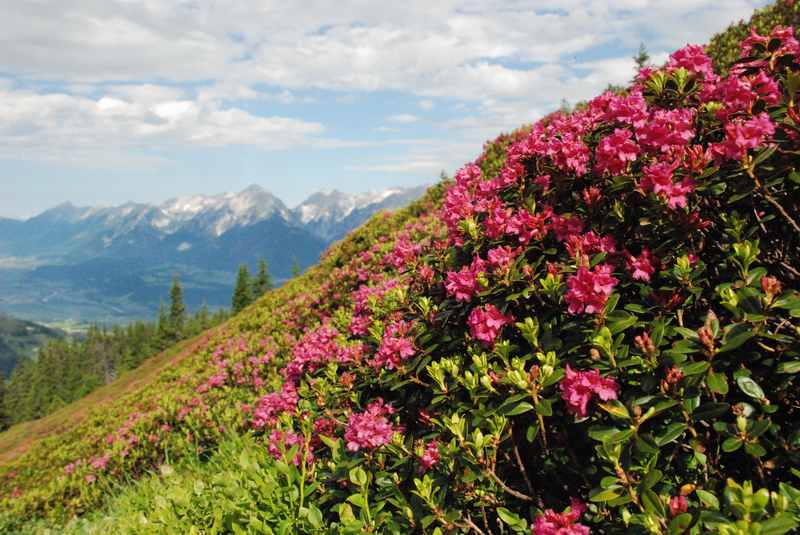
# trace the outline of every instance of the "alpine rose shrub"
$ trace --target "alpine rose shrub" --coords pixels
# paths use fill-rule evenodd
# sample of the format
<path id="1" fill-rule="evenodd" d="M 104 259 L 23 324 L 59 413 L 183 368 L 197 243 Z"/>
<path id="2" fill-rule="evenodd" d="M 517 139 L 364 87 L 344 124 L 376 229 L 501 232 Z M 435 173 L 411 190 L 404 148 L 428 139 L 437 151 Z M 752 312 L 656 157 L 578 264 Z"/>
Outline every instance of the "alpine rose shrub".
<path id="1" fill-rule="evenodd" d="M 777 27 L 770 35 L 749 35 L 740 61 L 720 76 L 702 48 L 691 44 L 672 54 L 665 68 L 645 68 L 627 90 L 604 94 L 569 113 L 559 112 L 486 145 L 484 153 L 407 210 L 379 216 L 326 253 L 319 266 L 265 297 L 266 305 L 236 318 L 191 365 L 165 373 L 158 394 L 117 410 L 114 428 L 91 429 L 86 440 L 54 457 L 39 448 L 26 457 L 19 471 L 0 467 L 3 503 L 14 518 L 82 511 L 86 504 L 99 504 L 107 484 L 182 455 L 202 457 L 228 432 L 250 433 L 264 444 L 265 457 L 303 483 L 285 490 L 301 499 L 281 529 L 299 533 L 562 534 L 613 533 L 789 533 L 799 524 L 800 393 L 800 176 L 799 47 L 792 28 Z M 28 476 L 45 461 L 57 468 L 51 478 Z"/>

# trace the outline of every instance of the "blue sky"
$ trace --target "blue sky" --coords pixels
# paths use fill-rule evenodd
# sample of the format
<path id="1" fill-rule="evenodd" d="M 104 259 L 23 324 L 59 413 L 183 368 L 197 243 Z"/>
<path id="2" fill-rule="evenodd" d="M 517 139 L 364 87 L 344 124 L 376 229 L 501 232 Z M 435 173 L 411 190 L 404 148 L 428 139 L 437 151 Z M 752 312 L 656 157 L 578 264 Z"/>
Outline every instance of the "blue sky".
<path id="1" fill-rule="evenodd" d="M 388 187 L 432 183 L 443 169 L 448 173 L 477 156 L 483 141 L 553 110 L 564 99 L 573 102 L 596 95 L 609 83 L 623 83 L 632 76 L 632 56 L 643 41 L 657 63 L 685 43 L 704 43 L 709 36 L 767 3 L 762 0 L 592 0 L 418 1 L 394 3 L 368 1 L 216 2 L 209 0 L 91 0 L 1 3 L 0 8 L 0 217 L 26 217 L 66 200 L 80 205 L 161 202 L 173 196 L 239 190 L 252 183 L 263 185 L 292 206 L 320 188 L 357 192 Z"/>

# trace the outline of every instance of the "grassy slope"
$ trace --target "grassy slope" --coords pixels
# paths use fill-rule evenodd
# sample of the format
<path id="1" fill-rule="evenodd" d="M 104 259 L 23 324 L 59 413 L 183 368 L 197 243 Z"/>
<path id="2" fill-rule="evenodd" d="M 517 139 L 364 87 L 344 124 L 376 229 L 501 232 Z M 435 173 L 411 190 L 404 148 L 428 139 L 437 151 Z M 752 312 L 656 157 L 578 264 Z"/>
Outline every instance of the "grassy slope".
<path id="1" fill-rule="evenodd" d="M 40 419 L 17 424 L 0 434 L 0 466 L 11 463 L 26 452 L 35 441 L 52 436 L 57 436 L 82 423 L 93 411 L 103 407 L 126 395 L 136 391 L 153 382 L 165 368 L 177 365 L 182 360 L 195 352 L 213 335 L 213 329 L 190 340 L 184 341 L 143 362 L 141 366 L 121 375 L 117 380 L 94 391 L 85 397 L 60 409 L 55 412 Z"/>
<path id="2" fill-rule="evenodd" d="M 359 252 L 366 250 L 379 235 L 390 238 L 408 222 L 431 209 L 437 201 L 441 188 L 435 188 L 424 200 L 391 218 L 377 216 L 342 242 L 333 247 L 318 266 L 268 296 L 226 324 L 194 340 L 150 360 L 142 368 L 45 420 L 39 425 L 18 426 L 0 436 L 1 465 L 0 470 L 0 489 L 3 493 L 2 510 L 22 518 L 33 518 L 45 515 L 57 520 L 72 514 L 98 510 L 111 486 L 80 492 L 63 483 L 63 465 L 77 458 L 88 458 L 99 451 L 98 445 L 104 436 L 118 428 L 134 408 L 147 413 L 154 423 L 173 417 L 176 402 L 192 396 L 197 385 L 214 370 L 210 364 L 215 349 L 233 340 L 246 345 L 249 353 L 254 353 L 260 341 L 267 337 L 277 341 L 279 348 L 288 347 L 302 327 L 314 324 L 326 311 L 324 304 L 309 299 L 309 295 L 323 295 L 331 299 L 330 309 L 334 308 L 335 289 L 325 287 L 325 281 Z M 105 513 L 97 512 L 94 527 L 101 531 L 112 525 L 103 515 L 127 510 L 188 481 L 202 479 L 218 465 L 197 462 L 221 443 L 228 444 L 223 434 L 207 433 L 195 442 L 196 448 L 191 452 L 175 450 L 171 453 L 186 459 L 180 479 L 172 480 L 150 476 L 137 485 L 127 488 Z M 229 421 L 234 427 L 243 423 L 236 413 L 240 403 L 252 400 L 252 395 L 233 389 L 224 398 L 211 396 L 215 421 Z M 140 475 L 170 459 L 163 456 L 167 447 L 155 453 L 147 452 L 133 462 L 113 468 L 110 473 L 117 476 L 116 483 Z M 198 427 L 183 431 L 182 439 L 201 436 Z M 718 37 L 713 42 L 718 52 L 730 43 Z M 286 360 L 280 349 L 275 356 L 276 364 Z M 47 430 L 49 422 L 61 423 L 57 429 Z M 78 532 L 95 532 L 85 525 Z M 21 495 L 22 500 L 8 499 L 13 494 Z M 292 318 L 287 325 L 280 318 Z"/>
<path id="3" fill-rule="evenodd" d="M 323 286 L 329 275 L 357 254 L 373 244 L 377 236 L 388 236 L 422 213 L 429 211 L 440 188 L 434 187 L 424 199 L 392 216 L 380 214 L 329 251 L 319 264 L 297 279 L 270 293 L 229 322 L 146 362 L 141 368 L 44 420 L 17 426 L 0 435 L 2 458 L 0 465 L 0 530 L 15 532 L 25 520 L 44 516 L 58 522 L 75 513 L 83 514 L 103 504 L 118 484 L 135 479 L 166 462 L 205 456 L 223 439 L 224 433 L 206 428 L 209 421 L 222 422 L 227 429 L 244 429 L 247 419 L 239 408 L 242 402 L 252 403 L 259 393 L 248 387 L 228 390 L 220 396 L 213 392 L 203 401 L 210 409 L 207 416 L 179 417 L 181 409 L 191 405 L 191 398 L 198 399 L 196 389 L 214 370 L 212 363 L 215 351 L 223 347 L 231 359 L 244 359 L 263 350 L 265 339 L 273 340 L 279 350 L 275 357 L 275 367 L 286 359 L 286 350 L 305 326 L 315 323 L 325 311 L 325 305 L 310 306 L 314 296 L 336 291 Z M 144 429 L 157 434 L 164 424 L 173 429 L 160 435 L 155 446 L 133 448 L 134 453 L 121 455 L 118 465 L 114 460 L 105 477 L 93 485 L 84 485 L 83 477 L 65 478 L 64 466 L 80 458 L 84 467 L 104 452 L 118 446 L 106 447 L 108 435 L 120 435 L 133 416 L 131 427 L 148 437 Z M 260 393 L 267 392 L 275 387 L 268 384 Z M 292 318 L 288 326 L 281 318 Z"/>

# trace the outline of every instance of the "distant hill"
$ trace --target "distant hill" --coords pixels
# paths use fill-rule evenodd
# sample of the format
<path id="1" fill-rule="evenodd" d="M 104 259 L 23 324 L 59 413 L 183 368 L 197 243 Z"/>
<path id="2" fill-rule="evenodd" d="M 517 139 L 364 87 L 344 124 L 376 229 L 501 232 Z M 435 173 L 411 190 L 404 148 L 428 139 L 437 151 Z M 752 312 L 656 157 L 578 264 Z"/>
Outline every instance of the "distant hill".
<path id="1" fill-rule="evenodd" d="M 59 330 L 50 328 L 34 322 L 17 319 L 0 313 L 0 373 L 7 378 L 20 359 L 33 353 L 36 349 L 50 339 L 64 337 L 65 333 Z"/>
<path id="2" fill-rule="evenodd" d="M 254 268 L 259 258 L 267 259 L 272 276 L 279 282 L 288 278 L 295 260 L 304 268 L 315 263 L 326 247 L 360 225 L 379 210 L 400 208 L 422 195 L 424 188 L 396 188 L 353 195 L 336 191 L 315 193 L 292 210 L 262 187 L 253 185 L 238 193 L 174 198 L 159 205 L 131 203 L 113 207 L 78 207 L 66 202 L 25 221 L 0 219 L 0 310 L 27 319 L 54 321 L 69 319 L 86 322 L 118 322 L 149 317 L 158 309 L 160 296 L 166 295 L 173 274 L 178 273 L 185 287 L 187 304 L 194 309 L 205 303 L 212 307 L 228 306 L 236 270 L 241 262 Z"/>

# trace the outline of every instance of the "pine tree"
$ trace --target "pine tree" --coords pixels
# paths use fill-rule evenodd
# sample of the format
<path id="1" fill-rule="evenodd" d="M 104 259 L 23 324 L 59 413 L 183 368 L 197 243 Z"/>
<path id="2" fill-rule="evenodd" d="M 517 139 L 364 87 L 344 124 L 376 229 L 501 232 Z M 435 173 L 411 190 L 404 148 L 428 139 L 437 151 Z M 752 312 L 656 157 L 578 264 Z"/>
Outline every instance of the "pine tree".
<path id="1" fill-rule="evenodd" d="M 232 300 L 232 310 L 234 314 L 239 312 L 252 302 L 252 291 L 249 272 L 246 264 L 240 264 Z"/>
<path id="2" fill-rule="evenodd" d="M 170 293 L 171 304 L 170 308 L 169 323 L 171 338 L 175 341 L 182 338 L 185 325 L 186 315 L 186 308 L 183 299 L 182 287 L 176 274 L 174 275 L 172 286 Z"/>
<path id="3" fill-rule="evenodd" d="M 169 329 L 169 316 L 166 310 L 163 300 L 160 303 L 156 334 L 158 342 L 158 348 L 161 349 L 165 348 L 169 343 L 170 334 Z"/>
<path id="4" fill-rule="evenodd" d="M 259 270 L 253 285 L 253 298 L 258 298 L 273 287 L 271 276 L 268 270 L 268 265 L 266 260 L 262 258 L 258 262 Z"/>
<path id="5" fill-rule="evenodd" d="M 302 272 L 298 261 L 296 257 L 293 257 L 293 261 L 291 269 L 292 277 L 293 278 L 295 278 L 299 276 Z"/>
<path id="6" fill-rule="evenodd" d="M 650 59 L 650 56 L 643 42 L 642 42 L 637 53 L 633 58 L 636 65 L 636 75 L 638 75 L 639 71 L 646 66 L 647 66 Z"/>

